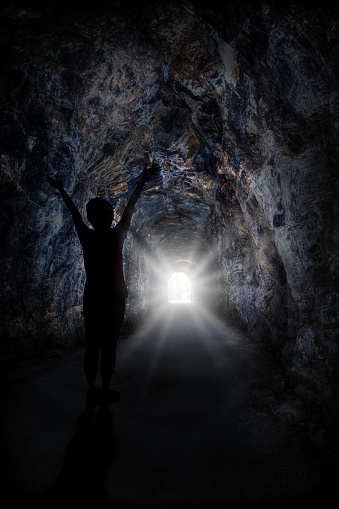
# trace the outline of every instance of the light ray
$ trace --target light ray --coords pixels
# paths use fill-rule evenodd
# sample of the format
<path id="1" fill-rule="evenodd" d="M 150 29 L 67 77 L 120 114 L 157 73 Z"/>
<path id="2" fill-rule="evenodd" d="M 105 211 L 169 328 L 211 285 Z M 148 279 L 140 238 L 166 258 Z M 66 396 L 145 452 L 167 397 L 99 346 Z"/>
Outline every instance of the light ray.
<path id="1" fill-rule="evenodd" d="M 162 364 L 160 360 L 168 351 L 169 343 L 171 339 L 171 328 L 179 326 L 186 314 L 187 319 L 191 322 L 196 335 L 196 341 L 199 346 L 206 354 L 206 360 L 212 363 L 216 372 L 220 374 L 225 367 L 225 360 L 220 358 L 219 352 L 211 338 L 211 331 L 219 330 L 219 338 L 221 329 L 216 317 L 207 309 L 210 301 L 216 293 L 216 287 L 217 275 L 214 269 L 215 265 L 215 252 L 205 252 L 203 256 L 200 248 L 193 245 L 189 255 L 187 249 L 174 258 L 172 252 L 166 257 L 163 253 L 152 250 L 152 246 L 148 246 L 146 239 L 140 246 L 144 262 L 147 267 L 148 278 L 145 283 L 144 293 L 148 295 L 146 305 L 149 315 L 147 322 L 142 326 L 145 333 L 138 338 L 131 353 L 144 346 L 148 353 L 147 363 L 149 367 L 148 380 L 156 376 L 158 366 Z M 155 332 L 157 335 L 154 342 Z M 174 280 L 175 284 L 171 287 Z M 138 237 L 136 241 L 138 245 Z"/>

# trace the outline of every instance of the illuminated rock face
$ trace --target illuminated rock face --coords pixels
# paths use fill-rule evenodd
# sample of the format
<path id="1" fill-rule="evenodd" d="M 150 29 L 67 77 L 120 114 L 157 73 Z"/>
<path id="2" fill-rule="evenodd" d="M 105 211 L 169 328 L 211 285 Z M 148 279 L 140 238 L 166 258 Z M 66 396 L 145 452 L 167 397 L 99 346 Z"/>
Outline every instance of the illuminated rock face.
<path id="1" fill-rule="evenodd" d="M 257 2 L 256 8 L 230 2 L 222 7 L 213 2 L 177 2 L 151 2 L 138 7 L 138 2 L 118 2 L 74 9 L 59 2 L 7 8 L 3 13 L 4 74 L 1 90 L 1 185 L 3 216 L 1 235 L 5 246 L 2 252 L 2 331 L 4 350 L 21 348 L 46 341 L 72 343 L 82 332 L 81 302 L 84 277 L 80 248 L 71 222 L 59 197 L 44 180 L 47 173 L 59 172 L 71 196 L 82 211 L 87 200 L 96 195 L 107 197 L 115 207 L 118 220 L 147 156 L 160 160 L 164 170 L 147 185 L 137 207 L 125 249 L 125 269 L 129 292 L 129 317 L 139 317 L 167 298 L 166 282 L 172 270 L 184 270 L 197 282 L 197 300 L 239 317 L 254 337 L 271 345 L 282 355 L 297 386 L 297 393 L 317 405 L 320 400 L 330 407 L 338 357 L 338 210 L 336 188 L 338 108 L 337 104 L 338 50 L 333 13 L 326 7 L 317 12 L 301 7 Z"/>

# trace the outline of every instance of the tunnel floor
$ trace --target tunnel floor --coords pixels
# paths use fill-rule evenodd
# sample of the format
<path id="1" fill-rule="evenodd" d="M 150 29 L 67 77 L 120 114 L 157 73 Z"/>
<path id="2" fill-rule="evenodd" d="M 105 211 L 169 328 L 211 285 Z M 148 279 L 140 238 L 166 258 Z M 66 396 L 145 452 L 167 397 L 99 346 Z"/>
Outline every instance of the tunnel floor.
<path id="1" fill-rule="evenodd" d="M 86 408 L 86 384 L 82 370 L 83 348 L 75 350 L 66 355 L 50 357 L 34 364 L 13 370 L 3 392 L 2 405 L 3 417 L 2 454 L 4 489 L 14 506 L 21 503 L 26 507 L 57 508 L 61 507 L 100 508 L 133 507 L 137 508 L 270 507 L 298 505 L 304 500 L 323 501 L 327 490 L 326 483 L 327 455 L 309 440 L 307 417 L 304 410 L 295 399 L 283 373 L 264 346 L 254 342 L 233 325 L 226 324 L 193 304 L 169 304 L 138 332 L 121 339 L 118 346 L 117 372 L 113 386 L 121 392 L 120 401 L 107 407 Z"/>

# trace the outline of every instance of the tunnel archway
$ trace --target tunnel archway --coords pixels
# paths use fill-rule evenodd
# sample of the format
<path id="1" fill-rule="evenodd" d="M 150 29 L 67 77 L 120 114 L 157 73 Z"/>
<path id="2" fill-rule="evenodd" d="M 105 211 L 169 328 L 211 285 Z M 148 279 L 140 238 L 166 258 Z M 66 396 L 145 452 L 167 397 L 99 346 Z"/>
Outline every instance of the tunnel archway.
<path id="1" fill-rule="evenodd" d="M 135 213 L 125 252 L 125 267 L 130 295 L 129 308 L 143 312 L 168 296 L 159 282 L 177 260 L 186 259 L 197 265 L 197 281 L 203 281 L 197 295 L 208 304 L 214 297 L 223 313 L 231 313 L 259 340 L 274 348 L 286 363 L 300 395 L 316 406 L 324 398 L 327 411 L 332 405 L 336 390 L 321 396 L 319 387 L 331 386 L 337 372 L 338 344 L 338 214 L 336 185 L 338 160 L 337 64 L 338 54 L 336 22 L 331 10 L 321 6 L 323 16 L 293 4 L 281 8 L 274 2 L 258 2 L 252 8 L 245 2 L 226 2 L 222 7 L 215 2 L 146 2 L 142 10 L 134 2 L 112 2 L 99 13 L 89 8 L 71 10 L 69 23 L 67 10 L 54 1 L 19 10 L 14 2 L 1 16 L 5 58 L 1 99 L 1 188 L 4 217 L 1 238 L 5 247 L 1 256 L 3 317 L 1 327 L 4 351 L 47 341 L 69 343 L 82 334 L 81 302 L 84 276 L 80 245 L 75 241 L 72 223 L 58 198 L 50 192 L 44 176 L 57 171 L 81 212 L 90 197 L 104 196 L 114 205 L 118 221 L 146 160 L 157 159 L 164 170 L 149 183 Z"/>
<path id="2" fill-rule="evenodd" d="M 182 271 L 174 271 L 168 280 L 168 302 L 175 302 L 184 303 L 193 302 L 194 298 L 193 288 L 192 282 L 186 273 Z"/>

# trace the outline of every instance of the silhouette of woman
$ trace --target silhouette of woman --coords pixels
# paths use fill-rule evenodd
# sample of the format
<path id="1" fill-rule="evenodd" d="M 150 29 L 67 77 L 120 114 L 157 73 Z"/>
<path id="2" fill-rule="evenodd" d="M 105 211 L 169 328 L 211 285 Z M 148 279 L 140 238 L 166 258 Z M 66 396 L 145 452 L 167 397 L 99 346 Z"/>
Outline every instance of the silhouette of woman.
<path id="1" fill-rule="evenodd" d="M 145 166 L 142 172 L 141 177 L 128 202 L 121 219 L 113 229 L 111 226 L 114 216 L 113 206 L 104 198 L 95 198 L 89 201 L 86 207 L 87 218 L 95 230 L 89 228 L 84 222 L 76 206 L 64 189 L 62 181 L 58 178 L 46 177 L 49 184 L 59 191 L 67 207 L 71 213 L 78 236 L 82 246 L 86 276 L 83 307 L 86 336 L 86 344 L 84 360 L 84 369 L 88 384 L 87 402 L 91 405 L 116 401 L 120 398 L 118 391 L 110 390 L 110 382 L 115 371 L 116 355 L 116 347 L 125 312 L 125 301 L 128 295 L 123 272 L 122 249 L 132 217 L 135 205 L 141 194 L 144 184 L 153 174 L 162 168 L 156 163 L 149 167 Z M 100 356 L 100 371 L 102 383 L 102 389 L 96 386 L 96 381 L 99 365 Z"/>

